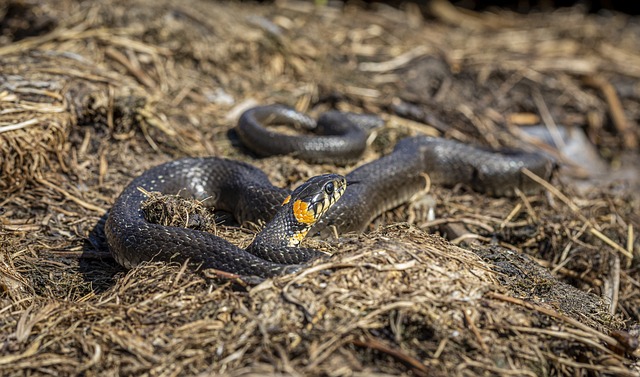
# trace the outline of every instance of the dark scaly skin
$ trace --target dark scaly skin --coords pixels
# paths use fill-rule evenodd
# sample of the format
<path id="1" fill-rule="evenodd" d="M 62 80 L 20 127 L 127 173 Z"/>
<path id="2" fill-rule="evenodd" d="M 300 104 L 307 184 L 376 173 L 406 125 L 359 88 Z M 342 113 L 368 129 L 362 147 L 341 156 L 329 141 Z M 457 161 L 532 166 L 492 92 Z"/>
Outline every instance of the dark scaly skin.
<path id="1" fill-rule="evenodd" d="M 374 128 L 382 126 L 382 121 L 378 116 L 331 111 L 322 114 L 316 123 L 314 119 L 287 107 L 279 105 L 253 107 L 243 113 L 238 123 L 236 130 L 244 145 L 260 156 L 283 155 L 291 155 L 312 162 L 330 162 L 338 164 L 345 164 L 357 161 L 365 149 L 369 131 Z M 269 130 L 265 126 L 271 124 L 285 124 L 298 126 L 304 129 L 312 131 L 318 135 L 285 135 Z"/>
<path id="2" fill-rule="evenodd" d="M 521 168 L 527 168 L 544 179 L 549 179 L 555 169 L 555 163 L 544 155 L 519 151 L 494 151 L 449 140 L 424 136 L 402 139 L 391 154 L 357 168 L 346 176 L 350 185 L 344 196 L 311 230 L 311 234 L 326 237 L 336 233 L 361 232 L 376 217 L 384 212 L 410 200 L 412 196 L 424 189 L 427 175 L 433 184 L 448 186 L 464 184 L 479 192 L 495 196 L 513 196 L 517 188 L 526 193 L 539 188 L 537 184 L 521 173 Z M 240 117 L 237 129 L 239 134 L 256 135 L 252 137 L 241 137 L 247 146 L 261 155 L 291 154 L 313 161 L 313 156 L 322 155 L 326 161 L 336 154 L 340 162 L 344 161 L 346 155 L 335 151 L 351 150 L 345 154 L 351 157 L 358 155 L 366 140 L 362 133 L 357 133 L 359 140 L 355 141 L 356 130 L 365 130 L 379 125 L 374 116 L 366 115 L 358 117 L 348 113 L 331 112 L 323 114 L 317 124 L 340 124 L 335 128 L 350 127 L 351 131 L 342 128 L 341 133 L 352 136 L 334 144 L 334 137 L 290 136 L 267 130 L 265 126 L 275 123 L 301 125 L 305 128 L 314 128 L 315 122 L 308 116 L 279 105 L 257 107 L 249 110 Z M 345 142 L 357 146 L 351 149 L 345 147 Z"/>
<path id="3" fill-rule="evenodd" d="M 525 167 L 544 179 L 549 179 L 556 166 L 551 160 L 540 154 L 514 151 L 506 154 L 464 144 L 456 141 L 424 136 L 417 136 L 401 140 L 390 154 L 356 169 L 346 175 L 349 186 L 341 200 L 327 212 L 312 229 L 310 234 L 326 237 L 334 234 L 333 226 L 338 233 L 363 231 L 370 222 L 379 215 L 408 201 L 417 193 L 421 192 L 426 186 L 426 174 L 432 183 L 449 187 L 459 184 L 463 184 L 477 191 L 494 196 L 514 196 L 516 188 L 526 193 L 539 189 L 538 185 L 523 174 L 520 170 Z"/>
<path id="4" fill-rule="evenodd" d="M 265 222 L 272 218 L 289 192 L 273 186 L 262 171 L 245 163 L 217 158 L 199 158 L 174 161 L 149 170 L 132 182 L 123 192 L 111 211 L 105 229 L 110 249 L 119 263 L 129 268 L 143 261 L 153 259 L 183 261 L 187 258 L 205 268 L 214 268 L 241 275 L 272 276 L 293 271 L 318 254 L 315 250 L 302 249 L 289 245 L 286 253 L 282 252 L 282 238 L 268 226 L 249 249 L 252 253 L 237 247 L 220 238 L 197 231 L 146 223 L 139 206 L 145 198 L 136 186 L 169 194 L 180 192 L 202 199 L 209 197 L 215 198 L 215 207 L 232 213 L 239 222 Z M 539 154 L 522 152 L 501 153 L 471 146 L 454 141 L 421 136 L 401 140 L 392 153 L 356 169 L 347 175 L 347 181 L 352 182 L 340 200 L 332 206 L 311 230 L 311 234 L 325 236 L 333 234 L 334 227 L 338 233 L 364 230 L 371 220 L 382 213 L 407 201 L 426 186 L 424 174 L 428 174 L 433 183 L 448 186 L 464 184 L 478 191 L 497 196 L 513 195 L 516 188 L 528 193 L 538 187 L 520 172 L 525 167 L 547 180 L 554 170 L 554 162 Z M 297 122 L 309 123 L 303 115 L 279 106 L 267 106 L 249 110 L 249 122 L 273 120 L 286 123 Z M 262 138 L 268 145 L 259 154 L 283 140 L 282 135 Z M 279 229 L 287 228 L 285 239 L 291 240 L 290 232 L 295 229 L 295 223 L 290 222 Z M 322 145 L 331 144 L 331 138 L 312 145 L 312 156 Z M 359 118 L 353 116 L 349 122 L 357 123 Z M 328 118 L 342 116 L 334 112 Z M 343 147 L 333 147 L 331 154 Z M 370 122 L 366 117 L 359 120 Z M 295 119 L 286 121 L 290 115 Z"/>
<path id="5" fill-rule="evenodd" d="M 316 250 L 292 247 L 287 245 L 294 221 L 290 211 L 282 210 L 282 204 L 289 191 L 274 187 L 264 173 L 255 167 L 241 162 L 212 157 L 208 158 L 188 158 L 167 163 L 150 169 L 132 181 L 123 191 L 112 207 L 105 225 L 105 233 L 110 250 L 118 263 L 127 268 L 131 268 L 144 261 L 155 260 L 175 261 L 181 263 L 188 259 L 192 265 L 198 268 L 212 268 L 244 276 L 267 277 L 291 272 L 300 268 L 299 264 L 305 263 L 319 256 Z M 166 194 L 183 194 L 202 200 L 208 198 L 205 203 L 232 213 L 241 223 L 267 221 L 275 216 L 274 220 L 265 227 L 266 235 L 258 234 L 254 243 L 244 250 L 213 234 L 194 230 L 148 223 L 144 218 L 141 206 L 146 197 L 138 187 L 151 191 L 159 191 Z M 261 242 L 266 237 L 271 243 Z"/>

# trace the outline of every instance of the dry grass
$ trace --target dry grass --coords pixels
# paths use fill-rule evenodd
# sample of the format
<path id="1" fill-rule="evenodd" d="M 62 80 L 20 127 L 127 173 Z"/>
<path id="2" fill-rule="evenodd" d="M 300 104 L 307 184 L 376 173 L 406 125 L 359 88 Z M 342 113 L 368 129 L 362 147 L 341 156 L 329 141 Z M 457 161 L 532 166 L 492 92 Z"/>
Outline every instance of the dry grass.
<path id="1" fill-rule="evenodd" d="M 576 8 L 543 15 L 469 14 L 436 1 L 428 12 L 435 18 L 425 21 L 410 5 L 406 10 L 316 7 L 304 2 L 284 1 L 265 6 L 192 0 L 186 3 L 113 0 L 105 3 L 41 2 L 34 6 L 11 1 L 0 30 L 0 327 L 0 374 L 5 375 L 290 375 L 637 375 L 640 295 L 637 230 L 640 226 L 637 157 L 640 112 L 638 27 L 624 15 L 586 15 Z M 296 274 L 249 287 L 193 274 L 182 266 L 148 264 L 127 272 L 118 267 L 99 243 L 93 246 L 86 238 L 126 183 L 144 169 L 180 155 L 218 155 L 247 160 L 264 169 L 276 183 L 291 186 L 315 174 L 330 171 L 342 173 L 352 168 L 307 165 L 287 156 L 253 160 L 230 131 L 239 112 L 251 104 L 278 102 L 317 112 L 327 107 L 381 113 L 387 120 L 363 160 L 368 161 L 391 149 L 399 137 L 420 133 L 434 134 L 485 145 L 536 148 L 518 137 L 521 124 L 572 125 L 583 129 L 612 167 L 633 165 L 626 179 L 583 188 L 562 173 L 540 194 L 507 199 L 486 198 L 462 188 L 431 187 L 438 218 L 429 222 L 418 203 L 401 207 L 377 219 L 371 233 L 327 241 L 309 240 L 308 244 L 336 254 L 329 260 Z M 215 232 L 243 246 L 249 243 L 253 233 L 218 226 Z M 17 40 L 28 29 L 33 37 Z M 426 232 L 445 234 L 452 242 Z"/>
<path id="2" fill-rule="evenodd" d="M 448 375 L 454 365 L 460 374 L 489 372 L 531 375 L 559 372 L 587 348 L 609 362 L 606 370 L 625 374 L 624 359 L 606 347 L 619 344 L 598 330 L 613 326 L 602 304 L 593 296 L 582 294 L 580 313 L 563 314 L 533 298 L 514 305 L 482 259 L 466 250 L 412 228 L 400 226 L 340 243 L 338 256 L 329 262 L 313 266 L 300 274 L 267 281 L 245 293 L 233 290 L 228 284 L 211 283 L 177 266 L 154 264 L 139 267 L 118 278 L 117 283 L 102 292 L 67 301 L 53 300 L 18 311 L 10 310 L 17 326 L 9 337 L 11 347 L 0 363 L 5 373 L 27 369 L 38 370 L 54 366 L 60 374 L 74 374 L 93 369 L 105 374 L 137 374 L 143 372 L 162 375 L 191 374 L 196 372 L 261 373 L 342 374 L 351 370 L 370 374 L 393 373 L 410 370 L 419 375 Z M 603 366 L 583 364 L 583 369 L 604 370 Z M 564 292 L 577 292 L 567 285 Z M 561 303 L 568 299 L 558 296 Z"/>

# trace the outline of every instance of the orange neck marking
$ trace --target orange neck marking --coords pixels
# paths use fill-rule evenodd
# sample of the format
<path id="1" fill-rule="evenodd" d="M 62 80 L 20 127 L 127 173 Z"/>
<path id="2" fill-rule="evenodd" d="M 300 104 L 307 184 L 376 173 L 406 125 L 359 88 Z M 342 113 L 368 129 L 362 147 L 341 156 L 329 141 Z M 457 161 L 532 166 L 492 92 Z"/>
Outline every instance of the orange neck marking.
<path id="1" fill-rule="evenodd" d="M 285 205 L 290 202 L 291 196 L 292 195 L 288 195 L 283 202 L 282 205 Z"/>
<path id="2" fill-rule="evenodd" d="M 315 221 L 313 214 L 308 208 L 308 203 L 298 200 L 296 200 L 293 205 L 293 211 L 294 215 L 298 222 L 305 224 L 313 224 Z"/>

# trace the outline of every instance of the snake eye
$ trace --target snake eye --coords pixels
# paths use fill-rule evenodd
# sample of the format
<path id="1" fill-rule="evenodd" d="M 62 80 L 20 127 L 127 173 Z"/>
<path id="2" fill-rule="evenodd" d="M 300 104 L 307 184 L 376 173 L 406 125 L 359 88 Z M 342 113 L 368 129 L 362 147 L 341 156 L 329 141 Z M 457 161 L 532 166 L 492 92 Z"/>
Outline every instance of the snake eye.
<path id="1" fill-rule="evenodd" d="M 324 186 L 324 190 L 326 194 L 330 196 L 333 195 L 335 188 L 334 184 L 333 182 L 329 182 Z"/>

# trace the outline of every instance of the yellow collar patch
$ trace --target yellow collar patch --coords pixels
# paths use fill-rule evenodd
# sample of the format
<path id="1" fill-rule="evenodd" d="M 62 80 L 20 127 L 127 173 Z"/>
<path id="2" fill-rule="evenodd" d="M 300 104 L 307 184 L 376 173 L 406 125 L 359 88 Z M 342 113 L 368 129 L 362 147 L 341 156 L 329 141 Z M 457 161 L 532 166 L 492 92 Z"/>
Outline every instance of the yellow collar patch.
<path id="1" fill-rule="evenodd" d="M 306 231 L 301 231 L 303 232 L 298 232 L 293 235 L 289 240 L 289 242 L 288 246 L 293 247 L 297 247 L 305 237 L 306 236 L 308 232 Z"/>

